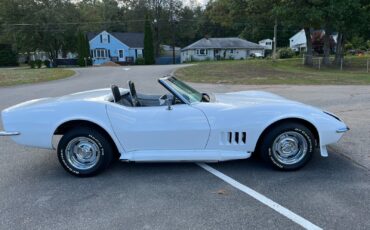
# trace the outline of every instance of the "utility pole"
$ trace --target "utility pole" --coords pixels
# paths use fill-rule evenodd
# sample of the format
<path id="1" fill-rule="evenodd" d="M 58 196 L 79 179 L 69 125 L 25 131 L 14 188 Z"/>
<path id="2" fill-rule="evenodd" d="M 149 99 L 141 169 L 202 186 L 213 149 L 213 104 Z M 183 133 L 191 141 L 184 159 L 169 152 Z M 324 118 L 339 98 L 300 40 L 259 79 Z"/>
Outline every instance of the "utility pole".
<path id="1" fill-rule="evenodd" d="M 277 47 L 277 17 L 275 17 L 274 33 L 273 44 L 273 59 L 276 59 L 277 57 L 276 49 Z"/>
<path id="2" fill-rule="evenodd" d="M 170 16 L 172 32 L 172 60 L 173 64 L 176 64 L 175 45 L 175 25 L 174 20 L 175 22 L 174 18 L 173 7 L 173 0 L 171 0 L 170 3 Z"/>

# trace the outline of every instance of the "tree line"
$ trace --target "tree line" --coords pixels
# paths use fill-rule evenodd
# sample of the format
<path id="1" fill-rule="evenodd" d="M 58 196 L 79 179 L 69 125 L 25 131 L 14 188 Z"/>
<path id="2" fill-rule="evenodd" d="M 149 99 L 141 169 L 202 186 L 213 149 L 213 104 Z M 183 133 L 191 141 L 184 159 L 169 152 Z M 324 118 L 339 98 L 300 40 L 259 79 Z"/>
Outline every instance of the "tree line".
<path id="1" fill-rule="evenodd" d="M 243 37 L 256 41 L 268 37 L 273 38 L 273 33 L 272 29 L 276 21 L 278 26 L 277 41 L 277 46 L 288 46 L 289 38 L 301 29 L 304 29 L 307 42 L 307 49 L 305 57 L 305 65 L 313 65 L 313 52 L 311 35 L 314 30 L 325 30 L 323 46 L 323 64 L 327 65 L 331 64 L 329 59 L 330 51 L 330 35 L 334 32 L 338 33 L 337 39 L 335 59 L 334 63 L 339 64 L 342 57 L 343 57 L 345 44 L 351 45 L 354 48 L 370 48 L 370 2 L 367 0 L 216 0 L 207 5 L 206 11 L 209 15 L 213 22 L 218 23 L 232 33 L 238 33 Z"/>
<path id="2" fill-rule="evenodd" d="M 277 43 L 279 47 L 288 46 L 290 37 L 303 28 L 307 38 L 307 46 L 306 65 L 312 65 L 312 46 L 310 34 L 313 30 L 325 29 L 323 63 L 329 64 L 330 48 L 329 50 L 330 35 L 333 31 L 338 33 L 338 41 L 336 47 L 336 63 L 343 56 L 345 44 L 351 44 L 355 46 L 362 46 L 370 37 L 370 4 L 368 0 L 211 0 L 204 6 L 198 5 L 191 1 L 186 4 L 179 0 L 82 0 L 78 1 L 64 0 L 0 0 L 0 43 L 12 44 L 18 52 L 27 53 L 37 50 L 47 51 L 51 58 L 55 58 L 58 52 L 78 51 L 78 43 L 82 43 L 80 35 L 89 32 L 97 32 L 104 30 L 115 32 L 143 32 L 148 26 L 153 30 L 154 52 L 158 56 L 160 52 L 160 44 L 168 44 L 183 47 L 203 37 L 217 37 L 238 36 L 254 42 L 266 38 L 272 38 L 276 21 L 278 26 Z M 145 26 L 146 18 L 149 23 Z"/>

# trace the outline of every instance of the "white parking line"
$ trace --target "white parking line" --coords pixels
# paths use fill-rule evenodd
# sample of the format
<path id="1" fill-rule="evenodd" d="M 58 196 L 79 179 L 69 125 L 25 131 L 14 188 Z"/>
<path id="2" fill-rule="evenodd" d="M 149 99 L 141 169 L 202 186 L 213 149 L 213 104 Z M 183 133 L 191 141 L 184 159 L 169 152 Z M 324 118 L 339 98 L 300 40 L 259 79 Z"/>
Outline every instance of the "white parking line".
<path id="1" fill-rule="evenodd" d="M 245 193 L 264 204 L 278 212 L 286 217 L 291 220 L 300 225 L 306 229 L 323 229 L 321 228 L 302 217 L 294 213 L 288 209 L 273 201 L 265 196 L 250 188 L 249 187 L 242 184 L 237 181 L 204 163 L 197 163 L 197 165 L 216 176 L 229 184 L 234 187 Z"/>

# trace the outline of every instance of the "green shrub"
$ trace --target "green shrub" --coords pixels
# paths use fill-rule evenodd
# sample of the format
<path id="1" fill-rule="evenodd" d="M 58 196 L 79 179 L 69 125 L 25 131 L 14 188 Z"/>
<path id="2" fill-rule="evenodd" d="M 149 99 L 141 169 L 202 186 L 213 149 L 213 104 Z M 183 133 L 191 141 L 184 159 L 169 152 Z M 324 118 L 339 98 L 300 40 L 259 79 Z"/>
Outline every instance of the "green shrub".
<path id="1" fill-rule="evenodd" d="M 351 44 L 353 43 L 348 43 L 350 42 L 346 43 L 344 46 L 344 49 L 347 51 L 354 49 L 353 45 Z"/>
<path id="2" fill-rule="evenodd" d="M 81 67 L 92 66 L 92 59 L 89 57 L 85 58 L 78 58 L 77 61 L 77 65 Z"/>
<path id="3" fill-rule="evenodd" d="M 4 44 L 0 44 L 0 66 L 18 66 L 18 62 L 17 53 L 13 51 L 11 45 Z"/>
<path id="4" fill-rule="evenodd" d="M 37 60 L 36 59 L 35 64 L 37 67 L 37 68 L 41 68 L 42 64 L 42 61 L 41 60 Z"/>
<path id="5" fill-rule="evenodd" d="M 36 65 L 35 61 L 31 60 L 29 62 L 30 68 L 34 69 Z"/>
<path id="6" fill-rule="evenodd" d="M 85 61 L 83 57 L 79 57 L 77 61 L 78 66 L 83 67 L 85 66 Z"/>
<path id="7" fill-rule="evenodd" d="M 144 65 L 145 63 L 145 59 L 143 58 L 137 58 L 135 64 L 138 65 Z"/>
<path id="8" fill-rule="evenodd" d="M 46 60 L 45 59 L 44 64 L 47 68 L 50 68 L 50 62 L 51 64 L 50 60 Z"/>
<path id="9" fill-rule="evenodd" d="M 284 59 L 288 58 L 292 58 L 295 55 L 293 50 L 289 48 L 282 48 L 278 50 L 278 54 L 279 58 Z"/>

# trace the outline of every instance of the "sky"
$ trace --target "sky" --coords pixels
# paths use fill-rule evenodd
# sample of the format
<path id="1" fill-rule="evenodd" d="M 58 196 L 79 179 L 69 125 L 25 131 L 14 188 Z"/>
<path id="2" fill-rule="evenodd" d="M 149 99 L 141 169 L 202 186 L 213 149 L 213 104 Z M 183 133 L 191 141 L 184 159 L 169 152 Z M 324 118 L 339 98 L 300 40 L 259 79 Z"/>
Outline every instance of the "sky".
<path id="1" fill-rule="evenodd" d="M 204 5 L 202 6 L 206 5 L 206 3 L 210 0 L 208 0 L 187 0 L 183 2 L 187 2 L 190 3 L 192 1 L 195 3 L 199 4 L 200 5 Z"/>

